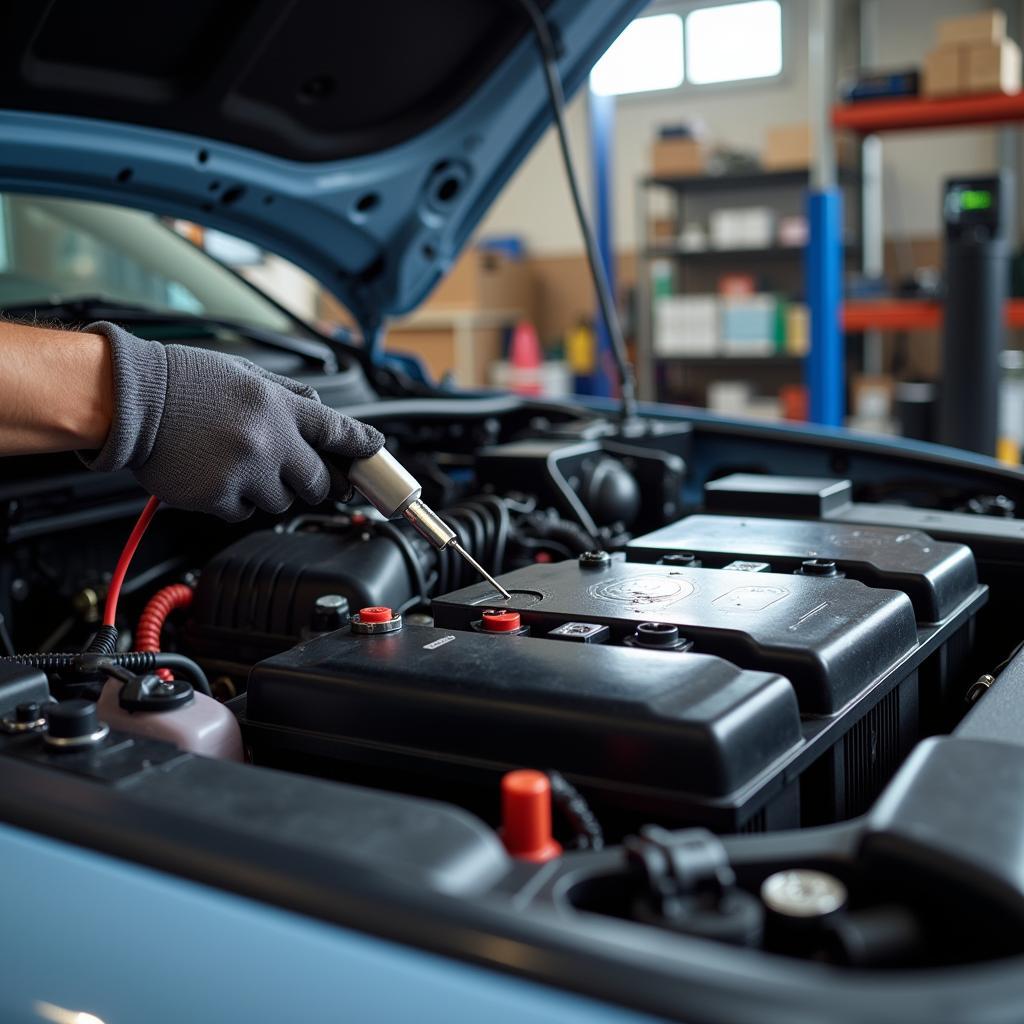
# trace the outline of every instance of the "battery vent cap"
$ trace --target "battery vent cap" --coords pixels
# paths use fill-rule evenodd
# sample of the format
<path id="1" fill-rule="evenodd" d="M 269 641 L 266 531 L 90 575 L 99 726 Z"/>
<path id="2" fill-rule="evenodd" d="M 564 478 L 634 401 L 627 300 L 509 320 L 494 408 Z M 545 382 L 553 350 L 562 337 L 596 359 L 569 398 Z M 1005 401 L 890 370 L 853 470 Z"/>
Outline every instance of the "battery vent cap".
<path id="1" fill-rule="evenodd" d="M 481 622 L 482 627 L 485 632 L 500 633 L 518 631 L 521 627 L 521 617 L 519 612 L 506 610 L 488 610 L 483 612 Z"/>

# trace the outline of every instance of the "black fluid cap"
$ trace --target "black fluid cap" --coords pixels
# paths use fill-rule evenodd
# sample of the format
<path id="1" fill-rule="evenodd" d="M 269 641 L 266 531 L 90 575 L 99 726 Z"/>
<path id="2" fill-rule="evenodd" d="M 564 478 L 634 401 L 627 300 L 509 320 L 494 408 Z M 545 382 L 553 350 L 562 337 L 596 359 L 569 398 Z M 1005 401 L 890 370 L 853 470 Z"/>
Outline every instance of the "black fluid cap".
<path id="1" fill-rule="evenodd" d="M 349 622 L 350 616 L 348 600 L 344 596 L 336 594 L 325 594 L 318 597 L 315 601 L 311 623 L 311 628 L 316 632 L 327 632 L 341 628 Z"/>
<path id="2" fill-rule="evenodd" d="M 821 577 L 833 577 L 838 575 L 838 569 L 835 561 L 829 559 L 817 558 L 804 560 L 798 572 L 803 575 Z"/>
<path id="3" fill-rule="evenodd" d="M 594 551 L 586 551 L 579 555 L 578 560 L 580 566 L 586 568 L 602 568 L 606 567 L 610 564 L 611 556 L 607 551 L 601 550 Z"/>
<path id="4" fill-rule="evenodd" d="M 178 679 L 166 681 L 153 673 L 135 677 L 124 684 L 119 695 L 119 704 L 121 708 L 131 711 L 163 712 L 173 710 L 191 703 L 194 694 L 192 686 L 188 683 Z"/>
<path id="5" fill-rule="evenodd" d="M 664 555 L 659 559 L 658 564 L 676 567 L 685 567 L 698 568 L 702 566 L 701 560 L 697 558 L 696 554 L 692 552 L 672 552 Z"/>
<path id="6" fill-rule="evenodd" d="M 89 736 L 100 729 L 100 724 L 95 703 L 81 699 L 74 699 L 55 704 L 50 707 L 48 718 L 47 734 L 54 739 L 77 739 Z"/>

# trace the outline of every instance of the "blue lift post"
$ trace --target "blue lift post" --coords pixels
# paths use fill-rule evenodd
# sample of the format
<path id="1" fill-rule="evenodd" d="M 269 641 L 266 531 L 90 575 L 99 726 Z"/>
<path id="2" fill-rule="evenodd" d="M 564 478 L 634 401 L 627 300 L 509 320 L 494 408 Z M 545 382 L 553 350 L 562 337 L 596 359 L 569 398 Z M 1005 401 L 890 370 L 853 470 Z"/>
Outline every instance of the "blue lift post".
<path id="1" fill-rule="evenodd" d="M 815 152 L 807 203 L 809 240 L 805 256 L 805 281 L 810 320 L 810 349 L 805 368 L 811 422 L 827 426 L 842 426 L 845 418 L 845 340 L 841 324 L 843 256 L 843 215 L 842 194 L 837 183 L 836 153 L 831 118 L 831 107 L 834 94 L 834 12 L 832 0 L 812 0 L 810 7 L 809 36 L 809 105 Z"/>
<path id="2" fill-rule="evenodd" d="M 593 203 L 596 239 L 600 255 L 607 276 L 611 296 L 617 296 L 613 235 L 612 192 L 612 168 L 615 115 L 615 96 L 600 95 L 591 90 L 588 94 L 589 134 L 592 167 Z M 614 394 L 612 373 L 613 357 L 609 332 L 598 307 L 595 313 L 595 328 L 597 347 L 594 371 L 591 377 L 589 394 L 608 398 Z"/>

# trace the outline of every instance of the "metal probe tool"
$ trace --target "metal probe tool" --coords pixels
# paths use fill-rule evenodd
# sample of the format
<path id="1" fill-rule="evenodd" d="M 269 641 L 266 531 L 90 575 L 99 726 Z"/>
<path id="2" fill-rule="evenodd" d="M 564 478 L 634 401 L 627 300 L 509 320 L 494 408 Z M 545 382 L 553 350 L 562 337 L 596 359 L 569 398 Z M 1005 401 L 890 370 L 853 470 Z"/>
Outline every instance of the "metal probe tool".
<path id="1" fill-rule="evenodd" d="M 371 457 L 353 461 L 347 474 L 350 481 L 377 510 L 389 520 L 403 515 L 420 534 L 439 551 L 450 548 L 468 563 L 507 600 L 512 596 L 461 546 L 455 533 L 435 512 L 420 499 L 422 489 L 417 480 L 383 447 Z"/>

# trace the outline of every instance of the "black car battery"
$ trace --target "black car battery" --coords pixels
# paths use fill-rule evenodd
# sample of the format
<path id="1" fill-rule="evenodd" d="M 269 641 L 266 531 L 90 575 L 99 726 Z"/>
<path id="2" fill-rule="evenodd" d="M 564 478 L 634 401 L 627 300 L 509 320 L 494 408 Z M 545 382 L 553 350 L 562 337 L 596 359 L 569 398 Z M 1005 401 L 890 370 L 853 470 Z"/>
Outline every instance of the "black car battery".
<path id="1" fill-rule="evenodd" d="M 944 640 L 918 671 L 922 733 L 933 732 L 949 724 L 951 712 L 962 709 L 963 695 L 972 679 L 964 678 L 965 661 L 974 641 L 976 614 L 987 598 L 987 588 L 979 584 L 974 556 L 966 545 L 936 540 L 922 531 L 831 522 L 724 515 L 693 515 L 634 540 L 626 547 L 629 562 L 672 564 L 692 562 L 708 567 L 724 567 L 741 560 L 758 563 L 766 570 L 791 574 L 842 577 L 858 580 L 868 585 L 904 592 L 911 599 L 923 643 L 938 631 Z"/>
<path id="2" fill-rule="evenodd" d="M 532 637 L 562 642 L 561 630 L 569 623 L 606 627 L 605 653 L 618 646 L 653 651 L 662 659 L 680 658 L 680 647 L 724 658 L 741 668 L 777 673 L 791 682 L 798 701 L 804 747 L 791 771 L 801 775 L 802 822 L 817 823 L 851 816 L 864 810 L 918 738 L 917 668 L 945 639 L 941 628 L 923 634 L 918 629 L 911 600 L 902 592 L 873 588 L 850 578 L 746 571 L 751 567 L 714 569 L 693 566 L 632 564 L 618 559 L 582 559 L 578 562 L 537 564 L 501 576 L 512 598 L 494 605 L 493 591 L 481 583 L 434 600 L 435 625 L 452 630 L 486 630 L 485 611 L 514 610 Z M 515 650 L 509 645 L 506 659 L 515 659 Z M 675 648 L 665 642 L 674 636 Z M 491 640 L 506 645 L 513 640 Z"/>
<path id="3" fill-rule="evenodd" d="M 256 665 L 250 676 L 245 714 L 246 737 L 257 763 L 326 774 L 455 801 L 494 821 L 502 773 L 517 768 L 557 769 L 584 791 L 610 836 L 620 835 L 652 820 L 681 825 L 693 822 L 726 832 L 751 827 L 792 827 L 799 824 L 799 796 L 791 769 L 807 754 L 795 693 L 787 680 L 773 673 L 741 669 L 718 657 L 683 652 L 675 654 L 599 644 L 556 642 L 507 631 L 500 635 L 408 624 L 394 632 L 369 634 L 343 629 L 308 642 Z"/>

